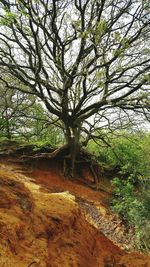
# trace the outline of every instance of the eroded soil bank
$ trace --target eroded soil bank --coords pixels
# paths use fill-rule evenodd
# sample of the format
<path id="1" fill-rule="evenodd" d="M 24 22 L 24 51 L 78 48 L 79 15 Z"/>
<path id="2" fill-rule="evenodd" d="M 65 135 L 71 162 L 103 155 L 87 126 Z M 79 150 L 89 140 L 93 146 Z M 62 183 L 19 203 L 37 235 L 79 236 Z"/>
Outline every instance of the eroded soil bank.
<path id="1" fill-rule="evenodd" d="M 113 219 L 109 213 L 108 208 L 108 204 L 110 193 L 103 190 L 99 191 L 95 191 L 80 181 L 76 182 L 64 179 L 62 175 L 60 165 L 55 161 L 51 161 L 48 166 L 46 161 L 40 161 L 32 166 L 26 166 L 15 164 L 11 161 L 5 158 L 0 162 L 0 267 L 76 267 L 150 267 L 150 257 L 135 252 L 130 253 L 123 249 L 122 250 L 124 239 L 118 245 L 118 240 L 111 242 L 100 230 L 96 224 L 99 217 L 106 225 L 109 220 Z M 103 178 L 102 183 L 103 188 L 106 186 L 107 182 Z M 120 235 L 120 225 L 117 231 Z M 128 248 L 129 244 L 124 244 Z M 91 174 L 86 173 L 87 176 Z"/>

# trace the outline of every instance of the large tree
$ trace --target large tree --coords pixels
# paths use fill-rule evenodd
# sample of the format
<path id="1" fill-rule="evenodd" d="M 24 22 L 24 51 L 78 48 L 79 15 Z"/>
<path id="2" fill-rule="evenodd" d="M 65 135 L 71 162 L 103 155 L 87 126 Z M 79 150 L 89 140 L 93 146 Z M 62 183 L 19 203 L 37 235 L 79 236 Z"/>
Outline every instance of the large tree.
<path id="1" fill-rule="evenodd" d="M 56 117 L 61 122 L 61 126 L 65 129 L 66 144 L 70 150 L 71 166 L 71 172 L 73 172 L 75 159 L 80 149 L 80 143 L 81 133 L 84 129 L 89 131 L 93 122 L 93 116 L 96 115 L 96 121 L 100 124 L 104 119 L 108 122 L 111 112 L 121 115 L 127 114 L 129 116 L 131 111 L 140 113 L 143 112 L 147 117 L 150 106 L 149 102 L 150 92 L 149 88 L 150 74 L 150 50 L 149 46 L 150 36 L 148 2 L 139 0 L 50 0 L 0 0 L 0 69 L 1 67 L 0 79 L 6 84 L 8 88 L 17 89 L 29 94 L 33 94 L 43 101 L 48 111 Z M 18 83 L 11 85 L 5 77 L 8 72 Z M 19 86 L 18 82 L 23 83 L 24 85 L 23 89 Z M 86 123 L 90 126 L 86 128 Z"/>

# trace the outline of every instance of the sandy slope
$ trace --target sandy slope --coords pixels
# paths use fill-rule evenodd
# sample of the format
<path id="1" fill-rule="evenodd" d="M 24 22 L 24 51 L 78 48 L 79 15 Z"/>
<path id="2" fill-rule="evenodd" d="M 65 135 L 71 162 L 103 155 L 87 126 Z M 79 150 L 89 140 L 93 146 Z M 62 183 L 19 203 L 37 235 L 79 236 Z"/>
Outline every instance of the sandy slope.
<path id="1" fill-rule="evenodd" d="M 32 179 L 20 173 L 15 166 L 6 163 L 0 164 L 0 267 L 93 267 L 150 267 L 150 258 L 136 253 L 132 253 L 128 254 L 113 243 L 89 223 L 85 218 L 76 200 L 77 197 L 81 197 L 96 203 L 100 203 L 101 208 L 104 212 L 106 208 L 105 194 L 102 192 L 100 193 L 86 187 L 70 181 L 66 181 L 61 177 L 60 170 L 53 165 L 49 170 L 43 170 L 36 167 L 32 175 Z"/>

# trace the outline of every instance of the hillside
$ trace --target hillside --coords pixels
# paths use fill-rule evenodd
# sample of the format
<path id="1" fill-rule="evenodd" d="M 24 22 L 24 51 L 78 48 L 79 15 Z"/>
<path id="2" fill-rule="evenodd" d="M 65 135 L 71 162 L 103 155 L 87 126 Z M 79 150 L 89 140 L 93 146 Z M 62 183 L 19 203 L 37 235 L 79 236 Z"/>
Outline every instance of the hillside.
<path id="1" fill-rule="evenodd" d="M 61 163 L 59 159 L 51 160 L 45 159 L 33 160 L 29 160 L 27 165 L 24 161 L 18 163 L 20 157 L 19 153 L 9 154 L 2 153 L 0 160 L 0 244 L 1 251 L 0 256 L 0 266 L 3 267 L 71 267 L 150 267 L 150 257 L 132 251 L 132 237 L 126 236 L 125 230 L 121 224 L 121 221 L 109 212 L 108 205 L 110 194 L 109 181 L 103 177 L 101 181 L 101 185 L 102 190 L 96 191 L 89 187 L 88 183 L 92 178 L 86 168 L 82 171 L 87 178 L 87 185 L 78 176 L 76 181 L 66 179 L 62 176 Z"/>

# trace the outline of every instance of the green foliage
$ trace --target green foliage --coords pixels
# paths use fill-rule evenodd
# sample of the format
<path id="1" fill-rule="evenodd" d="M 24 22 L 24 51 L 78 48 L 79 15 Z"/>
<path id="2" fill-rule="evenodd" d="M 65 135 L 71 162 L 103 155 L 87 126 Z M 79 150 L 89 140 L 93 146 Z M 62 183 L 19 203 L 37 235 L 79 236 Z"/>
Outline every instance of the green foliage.
<path id="1" fill-rule="evenodd" d="M 12 90 L 8 88 L 1 81 L 0 86 L 0 138 L 4 138 L 22 140 L 20 139 L 30 142 L 35 142 L 39 141 L 46 142 L 50 143 L 54 147 L 62 142 L 62 133 L 57 127 L 52 124 L 50 124 L 51 120 L 48 113 L 40 103 L 36 101 L 34 96 L 25 94 L 16 90 Z M 13 86 L 14 82 L 9 75 L 8 79 Z M 24 85 L 20 85 L 24 89 Z"/>
<path id="2" fill-rule="evenodd" d="M 37 153 L 43 151 L 43 152 L 50 151 L 50 149 L 55 149 L 57 148 L 53 145 L 55 144 L 52 144 L 51 140 L 47 141 L 43 140 L 38 140 L 40 141 L 30 141 L 30 144 L 34 146 L 33 151 Z"/>
<path id="3" fill-rule="evenodd" d="M 114 197 L 112 201 L 113 211 L 114 211 L 120 214 L 125 220 L 126 218 L 127 220 L 129 211 L 133 204 L 134 200 L 134 195 L 133 186 L 130 182 L 129 180 L 125 181 L 120 180 L 119 178 L 115 178 L 112 182 L 113 186 L 114 186 L 114 190 L 113 195 Z"/>
<path id="4" fill-rule="evenodd" d="M 137 133 L 133 134 L 127 133 L 120 132 L 120 137 L 111 137 L 109 138 L 109 134 L 105 133 L 105 137 L 106 135 L 109 140 L 109 145 L 104 145 L 103 141 L 99 141 L 96 145 L 92 140 L 89 144 L 88 148 L 91 152 L 95 154 L 99 161 L 103 166 L 110 167 L 114 167 L 118 166 L 120 170 L 119 176 L 129 178 L 133 181 L 141 181 L 147 180 L 150 176 L 150 134 L 146 133 Z"/>
<path id="5" fill-rule="evenodd" d="M 129 136 L 129 139 L 125 139 L 121 138 L 116 144 L 114 148 L 115 148 L 116 155 L 117 154 L 120 161 L 121 173 L 122 175 L 130 177 L 133 181 L 136 180 L 146 179 L 146 178 L 150 177 L 150 159 L 149 157 L 145 157 L 145 155 L 149 155 L 150 151 L 150 149 L 148 145 L 148 139 L 150 143 L 150 135 L 142 134 L 136 134 L 134 135 Z"/>
<path id="6" fill-rule="evenodd" d="M 2 130 L 5 126 L 6 128 L 6 121 L 2 118 L 0 118 L 0 136 L 4 135 L 3 134 Z"/>
<path id="7" fill-rule="evenodd" d="M 5 12 L 5 13 L 4 17 L 0 19 L 0 25 L 4 25 L 9 27 L 13 22 L 14 24 L 14 20 L 15 21 L 17 17 L 15 13 L 11 12 L 10 11 L 6 9 Z"/>
<path id="8" fill-rule="evenodd" d="M 135 243 L 138 248 L 142 251 L 150 252 L 150 242 L 149 244 L 150 236 L 150 199 L 149 190 L 145 191 L 141 186 L 137 191 L 133 185 L 130 180 L 131 179 L 124 180 L 118 179 L 120 178 L 115 178 L 112 182 L 112 183 L 114 187 L 112 203 L 112 210 L 120 215 L 128 222 L 129 226 L 130 226 L 134 227 L 135 231 Z"/>
<path id="9" fill-rule="evenodd" d="M 92 140 L 88 143 L 88 147 L 87 148 L 90 152 L 91 153 L 95 155 L 102 166 L 107 167 L 108 165 L 108 167 L 117 165 L 117 161 L 115 156 L 113 154 L 112 149 L 111 151 L 110 147 L 104 145 L 103 141 L 93 142 L 93 140 Z"/>
<path id="10" fill-rule="evenodd" d="M 103 19 L 104 20 L 100 20 L 100 22 L 98 22 L 96 26 L 96 30 L 94 31 L 94 35 L 96 44 L 98 44 L 101 40 L 102 35 L 104 34 L 107 28 L 107 21 Z"/>
<path id="11" fill-rule="evenodd" d="M 113 212 L 118 213 L 127 222 L 129 226 L 135 229 L 135 243 L 138 249 L 146 252 L 150 253 L 150 184 L 150 134 L 141 132 L 136 133 L 132 134 L 128 132 L 119 132 L 117 138 L 109 135 L 107 132 L 103 132 L 100 136 L 101 140 L 96 143 L 95 144 L 92 140 L 89 144 L 88 148 L 98 159 L 101 165 L 105 167 L 112 168 L 118 167 L 118 178 L 115 178 L 112 182 L 114 188 L 113 193 L 111 205 Z M 108 144 L 104 143 L 103 139 L 107 140 Z"/>
<path id="12" fill-rule="evenodd" d="M 120 32 L 118 31 L 117 30 L 114 34 L 115 41 L 120 42 L 121 38 Z"/>

